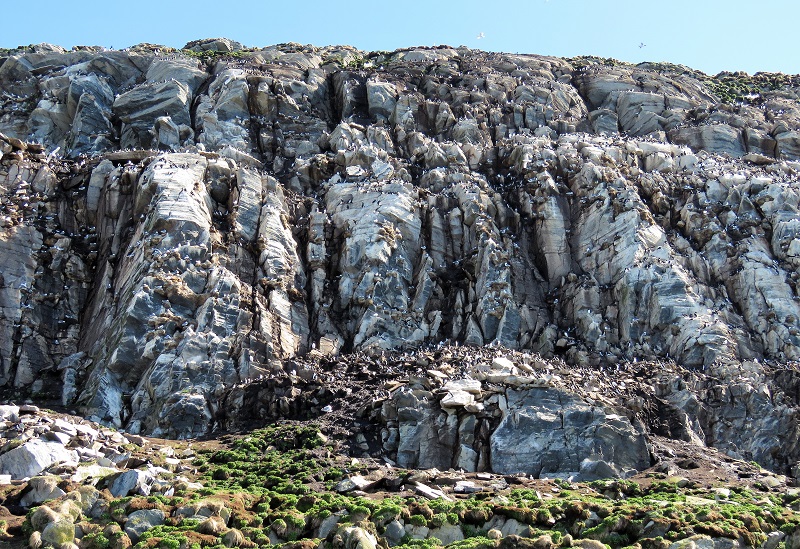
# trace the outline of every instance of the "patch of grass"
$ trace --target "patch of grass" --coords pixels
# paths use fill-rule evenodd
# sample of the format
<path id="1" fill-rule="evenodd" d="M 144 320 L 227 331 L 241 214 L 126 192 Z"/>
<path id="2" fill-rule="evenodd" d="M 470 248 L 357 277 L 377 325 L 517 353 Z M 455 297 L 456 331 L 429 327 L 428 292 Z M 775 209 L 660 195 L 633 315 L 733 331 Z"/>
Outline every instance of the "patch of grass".
<path id="1" fill-rule="evenodd" d="M 612 58 L 606 58 L 595 56 L 576 56 L 578 57 L 566 58 L 564 59 L 576 69 L 580 69 L 592 65 L 600 65 L 612 67 L 617 66 L 632 66 L 631 64 Z"/>
<path id="2" fill-rule="evenodd" d="M 793 508 L 800 498 L 736 487 L 723 499 L 711 488 L 659 479 L 644 487 L 632 481 L 606 480 L 587 484 L 553 481 L 558 490 L 549 492 L 518 488 L 500 493 L 481 492 L 450 501 L 403 495 L 383 497 L 336 493 L 323 487 L 353 473 L 365 474 L 365 466 L 332 458 L 334 451 L 314 427 L 289 422 L 225 440 L 225 447 L 198 451 L 193 461 L 206 488 L 171 497 L 159 495 L 120 498 L 109 503 L 107 514 L 93 522 L 100 528 L 88 530 L 82 541 L 82 549 L 108 549 L 119 540 L 104 527 L 113 523 L 123 524 L 131 511 L 159 508 L 168 516 L 164 524 L 147 531 L 136 544 L 136 549 L 201 549 L 220 546 L 228 528 L 237 528 L 245 538 L 244 547 L 267 547 L 275 536 L 287 549 L 330 548 L 331 539 L 316 540 L 321 523 L 336 514 L 340 526 L 354 524 L 374 534 L 383 534 L 394 519 L 406 524 L 433 528 L 459 524 L 466 539 L 449 545 L 458 549 L 495 549 L 502 542 L 487 537 L 488 529 L 511 518 L 526 526 L 526 546 L 535 547 L 534 539 L 547 535 L 555 545 L 568 546 L 581 539 L 595 539 L 615 549 L 639 544 L 642 549 L 662 549 L 672 542 L 698 534 L 741 540 L 751 546 L 761 545 L 768 532 L 779 530 L 791 535 L 800 523 L 800 514 Z M 218 510 L 223 507 L 232 515 L 224 527 L 209 521 L 176 516 L 175 509 L 188 505 L 201 505 Z M 442 545 L 438 539 L 413 540 L 406 537 L 399 547 L 428 549 Z M 391 473 L 401 479 L 409 472 L 396 470 Z"/>
<path id="3" fill-rule="evenodd" d="M 253 50 L 240 50 L 224 52 L 216 51 L 195 51 L 186 49 L 179 52 L 188 57 L 194 58 L 206 63 L 212 63 L 221 59 L 236 59 L 249 57 Z"/>
<path id="4" fill-rule="evenodd" d="M 741 103 L 758 104 L 763 100 L 761 94 L 787 88 L 800 89 L 800 75 L 788 75 L 780 73 L 767 73 L 761 72 L 751 76 L 742 72 L 721 72 L 715 76 L 707 78 L 704 82 L 720 99 L 724 103 L 733 105 Z"/>

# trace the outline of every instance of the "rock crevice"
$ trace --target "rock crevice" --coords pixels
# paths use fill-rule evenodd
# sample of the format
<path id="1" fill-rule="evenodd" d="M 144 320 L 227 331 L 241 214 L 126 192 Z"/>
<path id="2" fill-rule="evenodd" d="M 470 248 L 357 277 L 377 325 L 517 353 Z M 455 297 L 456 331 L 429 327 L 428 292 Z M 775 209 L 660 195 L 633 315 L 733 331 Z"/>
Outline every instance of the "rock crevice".
<path id="1" fill-rule="evenodd" d="M 528 380 L 520 358 L 479 380 L 497 386 L 467 390 L 471 379 L 443 372 L 443 398 L 429 388 L 398 388 L 375 419 L 384 431 L 377 449 L 400 464 L 547 474 L 624 474 L 648 465 L 647 436 L 669 434 L 788 471 L 798 454 L 785 433 L 797 432 L 794 374 L 800 346 L 798 282 L 798 84 L 788 76 L 779 91 L 759 88 L 742 104 L 730 105 L 720 91 L 725 80 L 675 66 L 625 65 L 435 47 L 369 54 L 344 47 L 313 48 L 289 44 L 256 50 L 222 51 L 202 56 L 144 46 L 121 52 L 36 46 L 0 57 L 0 258 L 0 385 L 11 398 L 50 398 L 111 426 L 166 437 L 194 437 L 236 422 L 233 409 L 250 419 L 295 416 L 302 388 L 259 384 L 284 375 L 303 376 L 292 364 L 460 345 L 495 346 L 587 373 L 590 396 L 570 387 Z M 621 383 L 615 369 L 642 361 L 654 366 L 638 396 L 610 404 L 602 399 Z M 508 453 L 512 439 L 530 440 L 530 453 Z M 277 400 L 266 406 L 250 400 L 264 389 Z"/>

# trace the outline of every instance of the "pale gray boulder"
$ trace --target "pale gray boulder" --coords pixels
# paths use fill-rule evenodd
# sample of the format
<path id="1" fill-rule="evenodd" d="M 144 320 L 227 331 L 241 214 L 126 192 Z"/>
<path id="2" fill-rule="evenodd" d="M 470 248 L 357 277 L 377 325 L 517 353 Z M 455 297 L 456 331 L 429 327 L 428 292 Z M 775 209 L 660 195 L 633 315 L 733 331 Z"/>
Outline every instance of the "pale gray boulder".
<path id="1" fill-rule="evenodd" d="M 20 500 L 20 504 L 24 507 L 31 507 L 42 503 L 49 500 L 56 499 L 66 494 L 66 492 L 57 486 L 61 479 L 54 476 L 40 476 L 31 478 L 28 482 L 29 491 L 26 492 Z"/>
<path id="2" fill-rule="evenodd" d="M 140 537 L 144 532 L 156 526 L 163 524 L 166 517 L 163 511 L 156 509 L 144 509 L 135 511 L 128 516 L 125 525 L 125 532 L 134 544 Z"/>
<path id="3" fill-rule="evenodd" d="M 77 463 L 78 456 L 76 451 L 66 449 L 62 444 L 35 439 L 27 442 L 0 455 L 0 474 L 10 474 L 12 478 L 17 480 L 37 475 L 54 464 L 63 463 Z"/>
<path id="4" fill-rule="evenodd" d="M 680 128 L 670 132 L 670 137 L 675 143 L 684 144 L 696 151 L 703 150 L 711 153 L 720 154 L 724 153 L 734 157 L 742 157 L 746 152 L 744 141 L 740 130 L 725 124 L 710 125 Z"/>
<path id="5" fill-rule="evenodd" d="M 126 148 L 149 148 L 153 145 L 156 120 L 161 117 L 168 117 L 176 124 L 191 125 L 189 109 L 191 98 L 191 90 L 187 84 L 173 80 L 162 82 L 149 82 L 138 86 L 132 90 L 116 97 L 113 104 L 113 113 L 123 124 L 121 132 L 120 145 Z"/>
<path id="6" fill-rule="evenodd" d="M 507 402 L 502 421 L 491 437 L 491 462 L 493 471 L 506 474 L 523 473 L 538 476 L 570 476 L 581 472 L 581 464 L 587 458 L 615 464 L 610 469 L 618 475 L 628 471 L 636 471 L 648 467 L 650 460 L 644 434 L 637 431 L 625 417 L 614 414 L 562 392 L 551 389 L 530 389 L 526 391 L 507 390 L 505 395 Z"/>

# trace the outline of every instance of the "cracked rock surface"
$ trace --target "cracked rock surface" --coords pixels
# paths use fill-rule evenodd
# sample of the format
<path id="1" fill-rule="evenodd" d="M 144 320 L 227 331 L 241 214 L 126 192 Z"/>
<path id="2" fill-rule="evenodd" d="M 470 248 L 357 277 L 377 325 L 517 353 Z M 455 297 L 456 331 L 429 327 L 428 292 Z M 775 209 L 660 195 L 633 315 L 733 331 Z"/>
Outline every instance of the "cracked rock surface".
<path id="1" fill-rule="evenodd" d="M 179 51 L 144 45 L 121 51 L 41 45 L 0 53 L 0 387 L 8 399 L 37 398 L 80 410 L 85 417 L 135 433 L 182 439 L 269 418 L 307 418 L 348 409 L 347 378 L 374 381 L 347 421 L 371 421 L 357 447 L 409 467 L 447 467 L 540 475 L 626 475 L 652 464 L 652 437 L 664 436 L 710 446 L 788 474 L 800 459 L 797 446 L 800 230 L 800 114 L 797 77 L 721 75 L 712 78 L 684 67 L 489 53 L 443 47 L 368 54 L 351 48 L 283 45 L 247 50 L 230 41 L 212 39 Z M 752 93 L 731 102 L 734 78 L 741 78 Z"/>

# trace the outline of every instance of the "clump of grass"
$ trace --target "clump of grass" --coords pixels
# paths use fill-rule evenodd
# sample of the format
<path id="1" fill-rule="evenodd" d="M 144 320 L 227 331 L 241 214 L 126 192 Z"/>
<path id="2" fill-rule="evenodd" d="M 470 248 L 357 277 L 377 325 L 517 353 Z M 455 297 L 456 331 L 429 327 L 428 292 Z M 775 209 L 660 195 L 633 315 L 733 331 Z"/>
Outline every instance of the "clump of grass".
<path id="1" fill-rule="evenodd" d="M 800 86 L 800 75 L 788 75 L 780 73 L 767 73 L 761 72 L 751 76 L 742 72 L 722 72 L 713 77 L 707 78 L 704 82 L 723 103 L 734 105 L 743 103 L 750 104 L 758 104 L 763 101 L 762 94 L 788 88 L 797 90 Z"/>
<path id="2" fill-rule="evenodd" d="M 512 489 L 501 495 L 484 492 L 453 500 L 426 500 L 418 497 L 395 495 L 379 499 L 339 493 L 322 488 L 351 473 L 343 463 L 330 457 L 333 452 L 315 426 L 287 423 L 255 431 L 244 437 L 226 439 L 224 448 L 198 452 L 193 461 L 206 488 L 173 496 L 125 497 L 110 502 L 106 513 L 94 521 L 100 528 L 86 532 L 81 545 L 87 549 L 111 549 L 123 532 L 112 533 L 106 526 L 119 527 L 133 510 L 160 508 L 168 517 L 164 524 L 146 531 L 134 549 L 196 549 L 221 546 L 228 531 L 235 530 L 228 538 L 244 539 L 242 547 L 266 547 L 275 536 L 288 547 L 313 546 L 330 547 L 330 541 L 314 539 L 322 522 L 335 514 L 340 526 L 355 524 L 381 536 L 393 520 L 433 529 L 458 524 L 466 539 L 450 545 L 458 549 L 497 549 L 504 542 L 488 537 L 489 520 L 505 518 L 526 526 L 533 547 L 537 538 L 557 546 L 568 546 L 581 539 L 595 539 L 615 549 L 638 544 L 643 549 L 663 549 L 667 544 L 699 534 L 741 540 L 751 546 L 761 545 L 769 532 L 779 530 L 792 535 L 800 523 L 800 498 L 752 489 L 732 487 L 724 500 L 716 500 L 716 491 L 690 483 L 680 483 L 670 479 L 656 479 L 647 487 L 625 480 L 607 480 L 584 484 L 555 481 L 558 491 L 549 495 L 525 488 Z M 231 512 L 229 521 L 210 532 L 199 519 L 176 517 L 176 508 L 207 498 Z M 409 549 L 440 547 L 438 539 L 413 540 L 407 537 L 398 546 Z M 29 518 L 24 531 L 32 532 Z"/>

